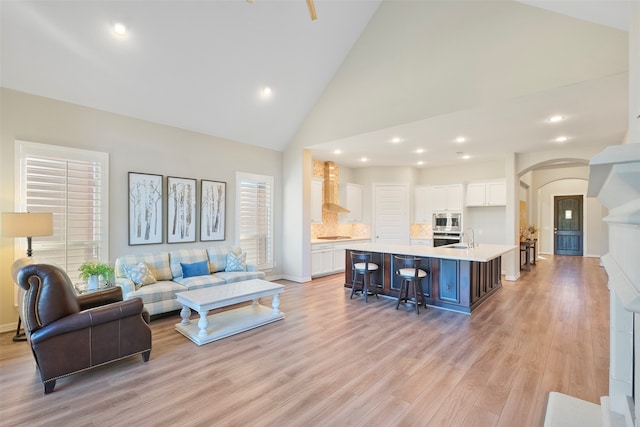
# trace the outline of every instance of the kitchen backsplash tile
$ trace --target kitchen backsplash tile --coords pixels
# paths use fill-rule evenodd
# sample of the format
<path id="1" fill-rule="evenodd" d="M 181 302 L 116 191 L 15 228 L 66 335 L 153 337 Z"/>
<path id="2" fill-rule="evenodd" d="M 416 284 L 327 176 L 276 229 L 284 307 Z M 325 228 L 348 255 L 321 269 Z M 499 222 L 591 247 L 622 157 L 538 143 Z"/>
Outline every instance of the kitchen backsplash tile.
<path id="1" fill-rule="evenodd" d="M 412 238 L 432 238 L 432 224 L 411 224 L 410 237 Z"/>

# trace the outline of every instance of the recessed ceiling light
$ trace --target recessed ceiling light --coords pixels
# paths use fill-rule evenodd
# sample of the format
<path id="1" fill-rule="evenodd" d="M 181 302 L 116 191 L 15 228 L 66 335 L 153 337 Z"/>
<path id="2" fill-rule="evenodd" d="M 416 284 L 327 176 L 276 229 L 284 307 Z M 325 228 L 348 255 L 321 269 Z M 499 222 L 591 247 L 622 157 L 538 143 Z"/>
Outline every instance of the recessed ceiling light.
<path id="1" fill-rule="evenodd" d="M 391 139 L 391 143 L 395 144 L 399 144 L 398 143 L 402 142 L 402 139 L 399 137 L 395 137 Z"/>
<path id="2" fill-rule="evenodd" d="M 419 154 L 425 153 L 424 152 L 425 150 L 421 148 L 418 149 L 417 148 L 415 152 Z"/>
<path id="3" fill-rule="evenodd" d="M 337 155 L 338 155 L 342 153 L 343 152 L 339 149 L 337 149 L 332 152 Z"/>
<path id="4" fill-rule="evenodd" d="M 126 35 L 127 31 L 126 27 L 123 23 L 119 22 L 115 22 L 112 27 L 114 33 L 119 36 L 123 36 Z"/>
<path id="5" fill-rule="evenodd" d="M 566 142 L 568 139 L 568 137 L 564 136 L 560 136 L 555 139 L 556 142 Z"/>
<path id="6" fill-rule="evenodd" d="M 420 166 L 424 165 L 424 161 L 419 161 L 416 163 Z"/>
<path id="7" fill-rule="evenodd" d="M 359 160 L 362 162 L 367 162 L 368 160 L 368 158 L 364 157 L 363 157 Z"/>
<path id="8" fill-rule="evenodd" d="M 266 86 L 261 91 L 261 95 L 263 98 L 267 98 L 271 97 L 272 93 L 272 89 L 270 87 Z"/>
<path id="9" fill-rule="evenodd" d="M 565 119 L 565 116 L 559 115 L 555 115 L 550 117 L 549 117 L 547 121 L 551 123 L 554 123 L 559 122 Z"/>
<path id="10" fill-rule="evenodd" d="M 462 136 L 458 137 L 457 137 L 455 141 L 458 143 L 462 143 L 466 141 L 466 138 Z"/>
<path id="11" fill-rule="evenodd" d="M 467 154 L 463 155 L 462 154 L 462 159 L 467 160 L 471 158 L 471 156 Z"/>

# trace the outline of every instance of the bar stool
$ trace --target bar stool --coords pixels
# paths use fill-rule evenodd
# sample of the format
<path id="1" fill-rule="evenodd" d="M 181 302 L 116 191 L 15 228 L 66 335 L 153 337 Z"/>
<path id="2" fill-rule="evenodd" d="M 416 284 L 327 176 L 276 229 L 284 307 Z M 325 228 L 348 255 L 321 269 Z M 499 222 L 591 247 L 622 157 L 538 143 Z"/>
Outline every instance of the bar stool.
<path id="1" fill-rule="evenodd" d="M 368 293 L 371 292 L 378 298 L 377 286 L 373 285 L 372 282 L 373 273 L 377 271 L 379 267 L 377 264 L 371 262 L 371 254 L 363 252 L 351 252 L 352 272 L 352 289 L 350 299 L 352 298 L 356 291 L 362 291 L 368 304 Z M 362 284 L 359 290 L 355 288 L 358 283 Z M 361 281 L 357 280 L 360 276 Z"/>
<path id="2" fill-rule="evenodd" d="M 422 279 L 426 277 L 428 273 L 424 270 L 420 269 L 420 265 L 421 259 L 417 257 L 406 257 L 394 256 L 396 269 L 396 274 L 402 278 L 396 309 L 397 310 L 402 300 L 406 303 L 408 300 L 409 288 L 409 284 L 413 284 L 413 294 L 415 301 L 416 313 L 419 314 L 419 304 L 422 303 L 426 309 L 426 303 L 423 292 Z"/>

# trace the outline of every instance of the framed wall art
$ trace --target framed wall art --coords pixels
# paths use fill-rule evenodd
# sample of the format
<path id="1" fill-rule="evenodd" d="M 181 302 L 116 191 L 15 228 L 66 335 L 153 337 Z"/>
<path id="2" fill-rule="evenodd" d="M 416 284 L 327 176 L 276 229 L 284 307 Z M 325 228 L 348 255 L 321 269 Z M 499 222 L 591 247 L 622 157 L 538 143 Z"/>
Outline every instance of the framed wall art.
<path id="1" fill-rule="evenodd" d="M 163 190 L 163 175 L 129 172 L 128 180 L 129 202 L 129 218 L 128 222 L 129 236 L 129 245 L 158 244 L 163 243 L 163 208 L 162 204 Z"/>
<path id="2" fill-rule="evenodd" d="M 167 177 L 167 243 L 196 242 L 196 180 L 194 179 L 171 177 Z"/>
<path id="3" fill-rule="evenodd" d="M 204 241 L 225 240 L 226 182 L 222 182 L 205 180 L 201 180 L 201 194 L 200 231 L 200 240 Z"/>

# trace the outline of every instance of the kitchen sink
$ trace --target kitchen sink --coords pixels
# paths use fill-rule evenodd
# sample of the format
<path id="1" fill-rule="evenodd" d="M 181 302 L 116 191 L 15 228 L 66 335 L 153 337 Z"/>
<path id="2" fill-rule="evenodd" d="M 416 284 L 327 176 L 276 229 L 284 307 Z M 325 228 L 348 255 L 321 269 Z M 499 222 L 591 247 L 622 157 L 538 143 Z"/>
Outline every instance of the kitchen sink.
<path id="1" fill-rule="evenodd" d="M 320 237 L 317 237 L 317 239 L 328 240 L 338 240 L 347 239 L 351 239 L 351 236 L 324 236 Z"/>
<path id="2" fill-rule="evenodd" d="M 448 248 L 457 249 L 469 249 L 469 246 L 464 244 L 454 244 L 452 245 L 445 246 Z"/>

